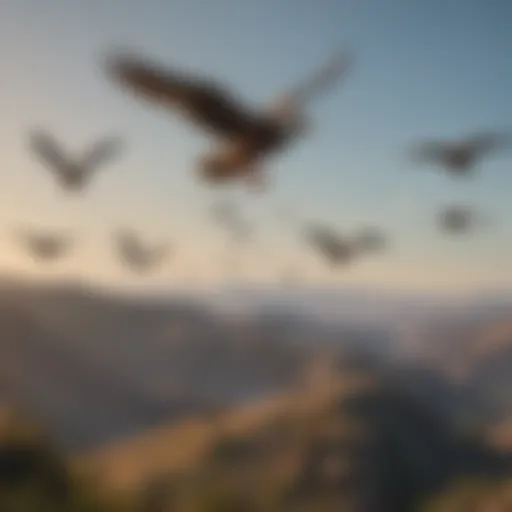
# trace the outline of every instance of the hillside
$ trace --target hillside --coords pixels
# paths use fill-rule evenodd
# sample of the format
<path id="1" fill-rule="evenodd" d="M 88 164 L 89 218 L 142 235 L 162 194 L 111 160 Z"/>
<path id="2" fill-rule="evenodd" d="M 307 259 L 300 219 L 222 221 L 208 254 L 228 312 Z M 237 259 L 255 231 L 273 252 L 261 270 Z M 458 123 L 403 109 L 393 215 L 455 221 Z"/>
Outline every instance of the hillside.
<path id="1" fill-rule="evenodd" d="M 108 488 L 159 492 L 179 510 L 212 510 L 205 503 L 222 501 L 221 510 L 320 510 L 328 512 L 351 506 L 357 510 L 410 511 L 428 497 L 444 490 L 461 477 L 489 475 L 494 478 L 508 473 L 512 468 L 509 458 L 462 434 L 453 423 L 428 407 L 387 375 L 357 371 L 323 383 L 307 391 L 303 388 L 255 406 L 247 406 L 238 411 L 222 414 L 215 418 L 190 420 L 179 427 L 163 429 L 77 460 L 80 469 L 94 472 Z"/>
<path id="2" fill-rule="evenodd" d="M 335 324 L 320 321 L 285 303 L 272 303 L 247 309 L 244 315 L 213 307 L 208 301 L 183 297 L 141 297 L 110 293 L 81 286 L 0 282 L 0 375 L 3 395 L 24 407 L 37 422 L 43 424 L 66 450 L 80 450 L 95 447 L 185 418 L 191 414 L 238 405 L 280 392 L 296 382 L 316 358 L 342 352 L 348 347 L 374 352 L 377 357 L 389 357 L 399 349 L 394 325 L 363 324 L 346 320 Z"/>
<path id="3" fill-rule="evenodd" d="M 69 454 L 76 468 L 97 480 L 107 491 L 135 492 L 137 498 L 170 499 L 181 510 L 206 511 L 220 502 L 220 510 L 267 510 L 339 510 L 340 502 L 366 512 L 409 510 L 423 499 L 447 488 L 460 476 L 508 474 L 508 460 L 504 454 L 510 447 L 510 376 L 512 372 L 510 314 L 503 301 L 475 303 L 435 313 L 433 304 L 409 317 L 395 312 L 383 322 L 362 322 L 362 310 L 350 321 L 321 321 L 292 308 L 271 303 L 237 312 L 215 309 L 196 299 L 127 297 L 74 286 L 36 286 L 0 283 L 0 370 L 3 400 L 14 400 Z"/>

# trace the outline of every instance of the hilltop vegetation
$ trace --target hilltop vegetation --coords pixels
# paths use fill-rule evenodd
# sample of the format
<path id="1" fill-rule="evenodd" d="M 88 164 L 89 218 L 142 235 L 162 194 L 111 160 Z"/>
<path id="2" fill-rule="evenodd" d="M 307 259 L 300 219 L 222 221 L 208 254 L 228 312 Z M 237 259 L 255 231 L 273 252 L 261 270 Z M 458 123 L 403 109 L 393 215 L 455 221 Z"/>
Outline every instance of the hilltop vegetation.
<path id="1" fill-rule="evenodd" d="M 128 506 L 112 494 L 106 492 L 83 476 L 70 470 L 65 457 L 54 448 L 50 440 L 28 422 L 4 408 L 1 412 L 0 423 L 0 511 L 5 512 L 129 512 Z"/>

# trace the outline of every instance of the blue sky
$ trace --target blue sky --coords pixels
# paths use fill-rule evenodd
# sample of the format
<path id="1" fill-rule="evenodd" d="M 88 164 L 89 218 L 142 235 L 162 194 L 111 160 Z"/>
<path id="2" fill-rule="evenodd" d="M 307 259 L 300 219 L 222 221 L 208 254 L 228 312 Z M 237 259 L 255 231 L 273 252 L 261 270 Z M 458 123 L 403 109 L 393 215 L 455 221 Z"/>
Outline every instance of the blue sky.
<path id="1" fill-rule="evenodd" d="M 436 288 L 512 287 L 512 152 L 497 155 L 485 162 L 475 179 L 459 183 L 409 163 L 404 155 L 410 144 L 424 138 L 455 137 L 485 128 L 512 129 L 512 4 L 505 0 L 217 0 L 86 0 L 4 0 L 0 5 L 0 58 L 2 65 L 0 100 L 0 146 L 2 157 L 0 197 L 0 272 L 78 276 L 102 281 L 123 282 L 132 279 L 118 266 L 107 245 L 110 229 L 131 224 L 151 238 L 165 237 L 175 241 L 177 250 L 174 262 L 147 283 L 214 282 L 221 274 L 222 238 L 204 218 L 212 195 L 199 187 L 194 177 L 194 160 L 207 150 L 208 140 L 175 117 L 135 101 L 102 76 L 98 64 L 103 52 L 113 47 L 133 48 L 162 62 L 224 80 L 254 104 L 270 100 L 309 73 L 337 47 L 349 46 L 357 61 L 343 84 L 309 106 L 315 129 L 310 136 L 268 165 L 275 187 L 266 197 L 252 196 L 241 190 L 233 194 L 244 201 L 258 225 L 259 238 L 245 256 L 241 273 L 248 279 L 270 281 L 288 263 L 302 269 L 306 280 L 391 287 Z M 366 223 L 377 224 L 389 233 L 391 246 L 387 254 L 360 263 L 333 277 L 293 236 L 277 226 L 272 213 L 281 204 L 294 209 L 303 218 L 325 220 L 347 233 Z M 124 156 L 95 177 L 84 196 L 64 197 L 46 171 L 25 150 L 27 130 L 40 126 L 48 128 L 67 146 L 78 151 L 97 137 L 119 133 L 128 141 Z M 39 270 L 13 243 L 9 232 L 20 223 L 74 231 L 81 241 L 74 254 L 55 269 Z M 435 228 L 434 217 L 439 207 L 454 200 L 473 204 L 495 220 L 491 227 L 462 240 L 445 239 Z"/>

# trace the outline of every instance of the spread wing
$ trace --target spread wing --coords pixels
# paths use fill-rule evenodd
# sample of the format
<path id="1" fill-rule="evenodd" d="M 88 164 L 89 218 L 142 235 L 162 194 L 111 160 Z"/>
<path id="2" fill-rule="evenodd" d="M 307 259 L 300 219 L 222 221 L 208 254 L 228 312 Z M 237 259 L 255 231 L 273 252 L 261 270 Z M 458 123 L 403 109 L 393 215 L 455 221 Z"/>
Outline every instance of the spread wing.
<path id="1" fill-rule="evenodd" d="M 427 141 L 413 147 L 410 153 L 410 156 L 412 160 L 420 162 L 427 162 L 440 161 L 444 160 L 447 156 L 450 150 L 447 144 L 445 144 L 439 141 Z"/>
<path id="2" fill-rule="evenodd" d="M 136 93 L 156 103 L 181 110 L 185 116 L 205 130 L 222 137 L 230 137 L 239 135 L 251 130 L 255 123 L 259 123 L 259 118 L 236 100 L 230 91 L 210 81 L 186 76 L 176 72 L 163 70 L 148 62 L 136 57 L 123 55 L 110 57 L 107 64 L 110 73 L 116 80 Z"/>
<path id="3" fill-rule="evenodd" d="M 46 165 L 54 172 L 60 175 L 65 174 L 71 163 L 67 157 L 63 153 L 55 139 L 45 132 L 41 131 L 34 131 L 29 136 L 29 144 L 31 149 L 37 156 L 41 158 Z"/>
<path id="4" fill-rule="evenodd" d="M 336 83 L 348 70 L 352 62 L 352 59 L 348 52 L 338 52 L 328 60 L 322 67 L 292 90 L 280 96 L 270 107 L 271 112 L 278 112 L 290 108 L 294 108 L 309 101 L 315 96 L 325 91 Z"/>
<path id="5" fill-rule="evenodd" d="M 481 133 L 470 138 L 467 142 L 469 148 L 479 154 L 485 153 L 508 146 L 512 143 L 511 135 L 495 133 Z"/>
<path id="6" fill-rule="evenodd" d="M 110 138 L 96 143 L 86 154 L 82 163 L 84 169 L 89 170 L 93 170 L 114 157 L 119 154 L 122 144 L 121 140 L 117 138 Z"/>
<path id="7" fill-rule="evenodd" d="M 385 249 L 386 245 L 386 238 L 382 232 L 376 228 L 372 227 L 368 227 L 361 230 L 354 238 L 353 242 L 356 248 L 357 247 L 359 251 L 366 252 L 378 252 Z"/>

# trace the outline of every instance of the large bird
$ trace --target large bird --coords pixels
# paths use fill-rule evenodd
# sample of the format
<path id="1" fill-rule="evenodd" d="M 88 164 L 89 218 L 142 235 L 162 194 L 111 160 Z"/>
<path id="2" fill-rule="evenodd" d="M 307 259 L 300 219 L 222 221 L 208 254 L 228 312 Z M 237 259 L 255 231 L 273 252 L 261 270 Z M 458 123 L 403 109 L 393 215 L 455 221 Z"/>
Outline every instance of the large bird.
<path id="1" fill-rule="evenodd" d="M 118 256 L 122 259 L 123 263 L 128 266 L 131 270 L 141 273 L 145 273 L 163 261 L 169 252 L 169 247 L 167 243 L 150 246 L 142 241 L 140 237 L 132 230 L 119 230 L 114 236 L 114 241 Z"/>
<path id="2" fill-rule="evenodd" d="M 463 139 L 450 141 L 427 141 L 414 148 L 412 152 L 412 157 L 419 161 L 437 164 L 442 166 L 449 174 L 459 176 L 468 175 L 477 163 L 479 161 L 492 152 L 504 148 L 511 143 L 512 139 L 508 136 L 504 134 L 492 133 L 481 133 Z"/>
<path id="3" fill-rule="evenodd" d="M 40 130 L 36 130 L 31 133 L 29 137 L 30 148 L 45 164 L 54 174 L 62 186 L 69 191 L 77 191 L 82 189 L 90 177 L 92 172 L 97 170 L 101 166 L 118 154 L 121 146 L 121 142 L 119 138 L 110 138 L 102 140 L 94 144 L 79 158 L 71 156 L 65 152 L 55 138 L 46 132 Z"/>
<path id="4" fill-rule="evenodd" d="M 172 70 L 165 70 L 154 63 L 137 56 L 119 53 L 108 57 L 106 63 L 109 76 L 139 96 L 170 109 L 180 111 L 182 115 L 216 139 L 216 146 L 212 153 L 201 157 L 199 167 L 200 176 L 209 183 L 220 183 L 242 178 L 262 191 L 266 183 L 261 167 L 266 158 L 285 148 L 306 131 L 305 106 L 312 98 L 342 75 L 348 67 L 350 60 L 346 54 L 337 55 L 301 85 L 264 109 L 256 110 L 243 102 L 224 86 L 209 79 L 185 74 Z"/>
<path id="5" fill-rule="evenodd" d="M 23 230 L 16 233 L 18 239 L 25 248 L 36 258 L 43 261 L 53 261 L 61 258 L 70 247 L 71 245 L 71 239 L 61 234 L 44 233 L 39 231 L 38 232 L 30 230 Z"/>
<path id="6" fill-rule="evenodd" d="M 306 227 L 303 233 L 306 240 L 312 247 L 318 251 L 331 266 L 336 266 L 340 264 L 347 264 L 351 263 L 358 257 L 368 253 L 375 252 L 384 248 L 385 242 L 384 236 L 376 229 L 372 228 L 367 228 L 351 236 L 343 236 L 332 229 L 326 226 L 318 224 L 311 224 Z"/>

